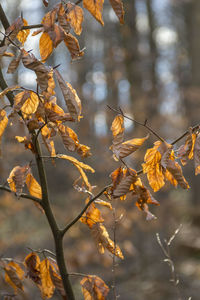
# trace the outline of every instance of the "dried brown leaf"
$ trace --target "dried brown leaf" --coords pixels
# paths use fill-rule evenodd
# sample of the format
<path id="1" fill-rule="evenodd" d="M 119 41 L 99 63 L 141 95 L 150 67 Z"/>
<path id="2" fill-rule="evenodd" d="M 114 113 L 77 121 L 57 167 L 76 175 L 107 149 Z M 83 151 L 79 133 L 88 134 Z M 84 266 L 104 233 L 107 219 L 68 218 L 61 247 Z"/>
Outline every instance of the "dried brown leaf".
<path id="1" fill-rule="evenodd" d="M 40 270 L 41 285 L 40 287 L 42 295 L 42 296 L 45 300 L 47 297 L 47 299 L 51 298 L 54 292 L 55 287 L 52 281 L 49 269 L 50 268 L 50 264 L 48 259 L 46 257 L 42 262 L 41 260 L 40 266 L 39 264 Z"/>
<path id="2" fill-rule="evenodd" d="M 124 24 L 124 14 L 125 14 L 123 6 L 123 2 L 120 0 L 109 0 L 112 7 L 114 11 L 120 22 L 120 24 Z"/>
<path id="3" fill-rule="evenodd" d="M 17 291 L 17 289 L 24 290 L 22 282 L 24 276 L 24 272 L 22 269 L 16 262 L 12 261 L 4 265 L 5 275 L 5 281 L 12 286 L 15 291 L 16 293 Z"/>
<path id="4" fill-rule="evenodd" d="M 18 34 L 17 33 L 17 38 L 21 43 L 23 46 L 25 42 L 26 41 L 28 36 L 30 33 L 30 29 L 25 29 L 27 30 L 23 29 L 25 30 L 20 30 Z M 28 22 L 24 19 L 23 20 L 23 24 L 24 26 L 28 26 Z"/>
<path id="5" fill-rule="evenodd" d="M 9 184 L 11 190 L 15 192 L 16 192 L 17 197 L 20 197 L 21 194 L 26 180 L 26 176 L 30 173 L 30 167 L 31 166 L 27 165 L 23 167 L 17 166 L 15 168 L 14 167 L 10 173 L 8 178 L 7 181 Z"/>
<path id="6" fill-rule="evenodd" d="M 181 166 L 176 162 L 173 160 L 169 160 L 168 162 L 167 169 L 173 176 L 174 178 L 183 189 L 187 189 L 189 188 L 189 184 L 188 183 L 184 177 L 183 175 Z"/>
<path id="7" fill-rule="evenodd" d="M 198 134 L 195 142 L 194 149 L 194 157 L 195 171 L 195 175 L 196 175 L 200 174 L 200 134 Z"/>
<path id="8" fill-rule="evenodd" d="M 79 58 L 84 55 L 84 51 L 82 50 L 80 50 L 80 48 L 78 40 L 70 33 L 66 34 L 65 33 L 65 38 L 64 40 L 65 44 L 67 47 L 71 55 L 72 60 L 78 59 Z"/>
<path id="9" fill-rule="evenodd" d="M 24 262 L 27 269 L 27 276 L 31 278 L 37 285 L 39 285 L 41 284 L 40 271 L 40 259 L 38 255 L 34 252 L 32 252 L 28 254 L 25 259 L 25 262 Z"/>
<path id="10" fill-rule="evenodd" d="M 83 0 L 83 4 L 84 8 L 86 8 L 93 16 L 98 22 L 100 22 L 101 25 L 105 25 L 104 24 L 102 17 L 103 7 L 104 0 Z"/>
<path id="11" fill-rule="evenodd" d="M 89 275 L 89 276 L 83 278 L 80 283 L 82 287 L 82 291 L 84 296 L 84 300 L 105 300 L 109 291 L 109 288 L 101 278 L 97 276 L 93 275 Z"/>
<path id="12" fill-rule="evenodd" d="M 18 57 L 13 59 L 10 63 L 8 67 L 7 73 L 9 74 L 13 74 L 15 72 L 19 65 L 21 58 L 21 53 Z"/>
<path id="13" fill-rule="evenodd" d="M 77 35 L 80 35 L 82 31 L 82 26 L 83 18 L 83 10 L 80 6 L 76 5 L 73 3 L 68 2 L 67 5 L 68 12 L 67 16 L 69 17 L 70 21 L 70 23 L 74 31 Z"/>

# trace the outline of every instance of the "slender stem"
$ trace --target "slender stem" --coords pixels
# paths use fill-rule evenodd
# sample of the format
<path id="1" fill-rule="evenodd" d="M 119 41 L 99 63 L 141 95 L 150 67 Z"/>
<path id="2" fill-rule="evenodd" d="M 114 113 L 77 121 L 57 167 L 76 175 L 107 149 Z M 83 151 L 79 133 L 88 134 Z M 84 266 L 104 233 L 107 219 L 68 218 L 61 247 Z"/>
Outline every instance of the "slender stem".
<path id="1" fill-rule="evenodd" d="M 61 234 L 63 237 L 65 233 L 79 220 L 90 205 L 105 192 L 108 187 L 110 187 L 110 185 L 109 185 L 105 187 L 97 194 L 97 195 L 90 199 L 90 200 L 78 215 L 68 224 L 67 224 L 65 228 L 61 230 Z"/>
<path id="2" fill-rule="evenodd" d="M 32 25 L 23 26 L 22 29 L 22 30 L 33 29 L 38 28 L 42 28 L 43 26 L 43 24 L 34 24 Z"/>
<path id="3" fill-rule="evenodd" d="M 118 110 L 113 108 L 108 105 L 107 106 L 108 108 L 113 111 L 117 113 L 122 115 L 125 118 L 132 121 L 137 124 L 144 127 L 149 131 L 161 141 L 164 142 L 164 139 L 160 136 L 151 128 L 147 125 L 147 121 L 146 119 L 144 123 L 142 123 L 132 118 L 125 115 L 121 109 Z"/>
<path id="4" fill-rule="evenodd" d="M 42 200 L 33 196 L 23 193 L 20 195 L 20 198 L 24 198 L 34 201 L 38 203 L 42 206 Z M 12 190 L 5 186 L 1 185 L 0 186 L 0 190 L 2 190 L 12 193 Z"/>
<path id="5" fill-rule="evenodd" d="M 173 145 L 175 144 L 189 134 L 191 130 L 188 130 L 186 131 L 179 137 L 170 144 Z M 193 127 L 192 128 L 192 132 L 193 132 L 198 129 L 200 128 L 200 124 L 198 124 Z"/>

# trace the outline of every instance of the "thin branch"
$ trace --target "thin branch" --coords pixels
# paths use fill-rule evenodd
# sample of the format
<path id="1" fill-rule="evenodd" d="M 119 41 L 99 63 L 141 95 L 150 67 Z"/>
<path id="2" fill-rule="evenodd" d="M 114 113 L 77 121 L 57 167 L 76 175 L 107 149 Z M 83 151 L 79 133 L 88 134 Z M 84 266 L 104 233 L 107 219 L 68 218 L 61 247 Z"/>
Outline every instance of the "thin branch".
<path id="1" fill-rule="evenodd" d="M 47 253 L 55 257 L 56 257 L 56 254 L 55 254 L 51 251 L 47 249 L 44 249 L 40 250 L 42 249 L 35 250 L 37 249 L 33 249 L 29 247 L 26 248 L 30 250 L 33 252 L 45 254 L 43 253 Z"/>
<path id="2" fill-rule="evenodd" d="M 97 195 L 90 199 L 90 200 L 78 215 L 68 224 L 66 226 L 62 231 L 61 229 L 61 235 L 64 236 L 64 235 L 75 223 L 79 221 L 79 220 L 90 205 L 105 192 L 108 187 L 110 187 L 110 185 L 106 186 L 97 194 Z"/>
<path id="3" fill-rule="evenodd" d="M 193 132 L 200 128 L 200 124 L 198 124 L 196 125 L 190 129 L 186 131 L 179 137 L 170 144 L 173 145 L 180 141 L 182 139 L 190 133 L 192 129 L 192 133 Z"/>
<path id="4" fill-rule="evenodd" d="M 137 124 L 144 127 L 149 131 L 161 141 L 164 142 L 164 139 L 160 136 L 151 128 L 147 125 L 147 120 L 144 121 L 144 123 L 142 123 L 136 120 L 125 115 L 121 109 L 119 108 L 120 109 L 115 109 L 111 107 L 108 104 L 107 106 L 108 108 L 113 111 L 117 113 L 122 115 L 125 118 L 132 121 Z"/>
<path id="5" fill-rule="evenodd" d="M 42 206 L 42 200 L 36 197 L 23 193 L 20 195 L 20 198 L 24 198 L 34 201 L 38 203 Z M 10 193 L 13 193 L 13 191 L 7 187 L 2 185 L 0 185 L 0 190 L 2 190 L 6 191 Z"/>
<path id="6" fill-rule="evenodd" d="M 43 26 L 43 24 L 34 24 L 32 25 L 23 26 L 22 29 L 22 30 L 33 29 L 38 28 L 42 28 Z"/>

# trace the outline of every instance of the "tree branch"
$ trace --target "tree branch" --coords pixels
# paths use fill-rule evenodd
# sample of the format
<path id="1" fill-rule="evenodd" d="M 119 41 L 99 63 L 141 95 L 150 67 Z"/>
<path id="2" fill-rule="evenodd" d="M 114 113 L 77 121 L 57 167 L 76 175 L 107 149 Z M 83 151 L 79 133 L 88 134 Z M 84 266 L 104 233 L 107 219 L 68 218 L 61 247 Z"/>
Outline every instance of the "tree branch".
<path id="1" fill-rule="evenodd" d="M 173 145 L 175 144 L 186 136 L 190 133 L 190 130 L 185 131 L 180 137 L 179 137 L 170 144 Z M 191 128 L 192 133 L 193 132 L 198 129 L 200 128 L 200 124 L 199 124 L 195 125 L 195 126 Z"/>
<path id="2" fill-rule="evenodd" d="M 20 198 L 24 198 L 34 201 L 38 203 L 42 206 L 42 200 L 36 197 L 23 193 L 20 195 Z M 2 185 L 0 185 L 0 190 L 2 190 L 6 191 L 10 193 L 13 193 L 13 191 L 7 187 Z"/>
<path id="3" fill-rule="evenodd" d="M 146 119 L 144 123 L 142 123 L 136 120 L 125 115 L 121 109 L 115 109 L 111 107 L 108 104 L 107 106 L 108 108 L 113 111 L 121 115 L 125 118 L 130 120 L 139 125 L 144 127 L 150 131 L 153 135 L 157 137 L 160 141 L 164 142 L 164 139 L 160 136 L 151 128 L 147 125 L 147 121 Z"/>
<path id="4" fill-rule="evenodd" d="M 90 200 L 78 215 L 68 224 L 67 224 L 65 228 L 61 230 L 61 234 L 63 237 L 65 233 L 79 220 L 90 205 L 105 192 L 108 187 L 110 187 L 110 185 L 106 186 L 97 194 L 97 195 L 90 199 Z"/>

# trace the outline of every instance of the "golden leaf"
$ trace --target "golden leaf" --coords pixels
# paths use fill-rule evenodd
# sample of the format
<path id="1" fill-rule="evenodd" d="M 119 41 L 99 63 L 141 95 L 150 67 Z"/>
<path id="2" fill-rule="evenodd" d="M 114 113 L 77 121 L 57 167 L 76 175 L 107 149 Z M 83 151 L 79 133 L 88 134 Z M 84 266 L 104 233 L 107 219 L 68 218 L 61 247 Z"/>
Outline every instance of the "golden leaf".
<path id="1" fill-rule="evenodd" d="M 61 295 L 61 297 L 62 295 L 64 300 L 66 296 L 66 295 L 63 285 L 62 279 L 60 275 L 56 272 L 54 267 L 50 264 L 49 272 L 50 272 L 51 279 L 55 287 Z"/>
<path id="2" fill-rule="evenodd" d="M 83 14 L 83 10 L 80 6 L 76 5 L 73 3 L 68 2 L 67 4 L 68 12 L 67 16 L 69 17 L 70 23 L 74 31 L 77 35 L 80 35 L 82 31 Z"/>
<path id="3" fill-rule="evenodd" d="M 120 22 L 120 24 L 124 24 L 124 15 L 125 11 L 124 13 L 123 2 L 120 0 L 109 0 L 112 7 L 114 11 Z"/>
<path id="4" fill-rule="evenodd" d="M 53 42 L 48 33 L 44 32 L 43 32 L 40 38 L 39 43 L 40 54 L 42 61 L 46 61 L 47 59 L 51 54 L 53 50 Z"/>
<path id="5" fill-rule="evenodd" d="M 30 30 L 28 29 L 24 30 L 26 29 L 19 31 L 18 35 L 17 33 L 17 38 L 21 43 L 23 46 L 30 32 Z M 28 25 L 28 23 L 24 18 L 23 20 L 23 25 L 26 26 Z"/>
<path id="6" fill-rule="evenodd" d="M 112 210 L 112 206 L 111 203 L 103 200 L 97 199 L 99 200 L 95 200 L 95 204 L 96 204 L 107 207 Z"/>
<path id="7" fill-rule="evenodd" d="M 38 95 L 34 92 L 30 91 L 30 96 L 26 100 L 23 105 L 22 104 L 21 110 L 25 118 L 26 118 L 30 115 L 36 112 L 37 109 L 39 104 L 39 99 Z"/>
<path id="8" fill-rule="evenodd" d="M 17 291 L 17 289 L 23 290 L 23 287 L 22 280 L 24 276 L 24 272 L 20 266 L 16 263 L 13 261 L 10 262 L 4 266 L 5 274 L 5 281 L 12 286 L 15 291 Z"/>
<path id="9" fill-rule="evenodd" d="M 45 30 L 46 31 L 50 30 L 51 28 L 52 27 L 53 27 L 56 21 L 56 19 L 57 7 L 54 7 L 53 9 L 45 14 L 41 22 L 42 23 Z"/>
<path id="10" fill-rule="evenodd" d="M 105 227 L 100 223 L 96 223 L 92 225 L 91 230 L 93 236 L 96 242 L 100 253 L 104 253 L 104 250 L 105 248 L 110 252 L 116 256 L 122 259 L 124 259 L 124 257 L 121 251 L 121 250 L 117 244 L 113 244 L 115 243 L 109 238 L 109 235 Z"/>
<path id="11" fill-rule="evenodd" d="M 40 272 L 41 284 L 40 288 L 42 293 L 42 296 L 45 300 L 47 297 L 47 299 L 51 298 L 54 292 L 55 287 L 52 281 L 49 270 L 49 261 L 46 257 L 40 264 Z"/>
<path id="12" fill-rule="evenodd" d="M 103 7 L 104 0 L 83 0 L 83 4 L 84 8 L 86 8 L 93 16 L 98 22 L 100 22 L 101 25 L 105 25 L 104 24 L 102 17 Z"/>
<path id="13" fill-rule="evenodd" d="M 144 159 L 145 163 L 142 164 L 143 168 L 143 173 L 147 173 L 147 177 L 150 185 L 153 189 L 155 193 L 157 191 L 165 184 L 164 180 L 164 176 L 161 164 L 161 154 L 158 150 L 162 142 L 158 141 L 157 140 L 154 144 L 154 147 L 147 150 Z"/>
<path id="14" fill-rule="evenodd" d="M 84 55 L 84 51 L 80 50 L 80 47 L 77 39 L 70 33 L 66 34 L 65 33 L 65 38 L 64 40 L 65 44 L 67 47 L 71 55 L 72 60 L 78 59 L 80 57 Z"/>
<path id="15" fill-rule="evenodd" d="M 51 131 L 47 126 L 46 124 L 41 130 L 42 137 L 45 144 L 47 148 L 47 149 L 51 155 L 52 157 L 56 155 L 56 153 L 54 143 L 52 139 L 51 138 Z"/>
<path id="16" fill-rule="evenodd" d="M 70 128 L 66 126 L 62 125 L 64 124 L 59 124 L 58 127 L 58 129 L 63 141 L 63 143 L 66 149 L 73 152 L 76 150 L 76 143 L 78 143 L 77 136 L 77 135 L 75 136 L 71 135 L 69 130 Z M 75 135 L 75 132 L 74 133 Z"/>
<path id="17" fill-rule="evenodd" d="M 61 4 L 60 2 L 58 11 L 57 13 L 58 17 L 58 21 L 60 25 L 64 30 L 67 33 L 69 33 L 70 29 L 71 29 L 70 20 L 66 14 L 65 11 L 65 9 L 62 3 Z M 70 3 L 67 3 L 67 7 L 68 5 Z"/>
<path id="18" fill-rule="evenodd" d="M 0 111 L 0 142 L 1 140 L 1 139 L 6 127 L 7 127 L 8 121 L 7 115 L 5 111 L 2 109 Z"/>
<path id="19" fill-rule="evenodd" d="M 25 259 L 25 265 L 28 271 L 27 275 L 38 285 L 42 284 L 41 283 L 40 274 L 40 259 L 38 255 L 34 252 L 32 252 L 28 254 Z"/>
<path id="20" fill-rule="evenodd" d="M 183 166 L 187 164 L 187 160 L 189 159 L 193 159 L 193 154 L 194 146 L 196 138 L 196 134 L 192 133 L 192 131 L 190 130 L 188 131 L 191 131 L 187 137 L 184 145 L 181 145 L 177 151 L 178 155 L 178 156 L 181 160 L 181 162 Z"/>
<path id="21" fill-rule="evenodd" d="M 32 144 L 31 139 L 30 139 L 25 136 L 23 137 L 19 136 L 15 136 L 16 140 L 20 143 L 24 143 L 24 145 L 26 149 L 30 149 L 33 153 L 35 153 L 34 149 L 34 145 Z"/>
<path id="22" fill-rule="evenodd" d="M 42 192 L 41 187 L 37 181 L 36 180 L 31 173 L 29 173 L 26 178 L 26 184 L 30 194 L 35 197 L 41 199 L 42 199 Z"/>
<path id="23" fill-rule="evenodd" d="M 117 178 L 117 186 L 116 184 L 116 180 L 113 189 L 113 197 L 120 197 L 126 195 L 130 190 L 131 185 L 137 181 L 137 174 L 135 170 L 128 168 L 130 169 L 124 169 L 123 171 L 123 175 Z"/>
<path id="24" fill-rule="evenodd" d="M 72 117 L 79 120 L 81 113 L 81 102 L 77 94 L 75 88 L 74 90 L 70 84 L 65 82 L 60 73 L 56 70 L 54 72 L 56 76 L 60 87 L 68 109 Z"/>
<path id="25" fill-rule="evenodd" d="M 111 129 L 114 139 L 117 135 L 122 134 L 124 133 L 124 119 L 122 115 L 117 115 L 119 116 L 116 116 L 112 123 Z"/>
<path id="26" fill-rule="evenodd" d="M 99 210 L 100 209 L 97 209 L 94 203 L 91 203 L 91 204 L 87 209 L 86 211 L 82 216 L 80 220 L 83 223 L 89 226 L 89 228 L 92 228 L 93 225 L 100 222 L 100 223 L 104 221 Z M 87 197 L 86 202 L 86 204 L 89 200 Z"/>
<path id="27" fill-rule="evenodd" d="M 84 296 L 84 300 L 105 300 L 108 294 L 109 290 L 109 288 L 101 278 L 95 275 L 90 275 L 88 276 L 83 278 L 80 283 L 82 287 L 82 291 Z"/>

